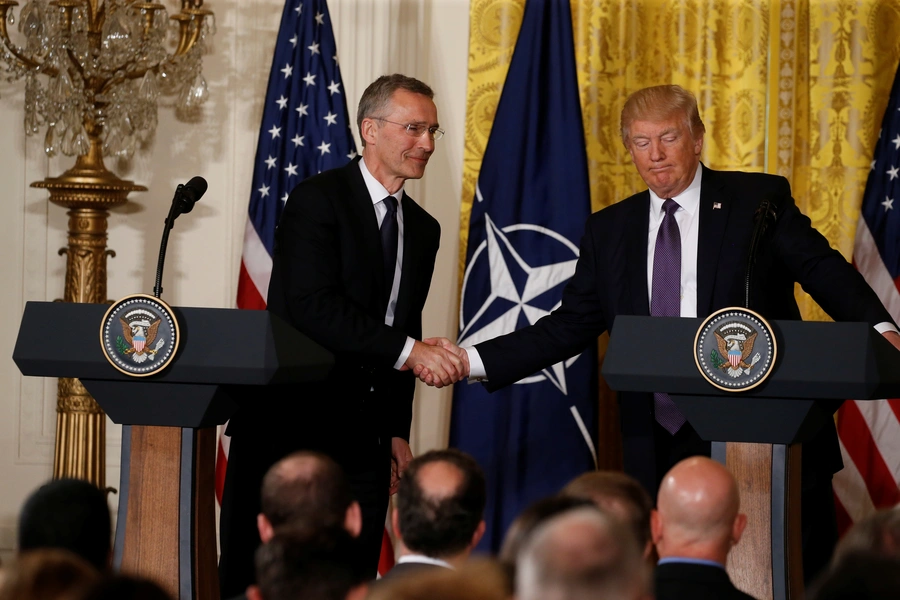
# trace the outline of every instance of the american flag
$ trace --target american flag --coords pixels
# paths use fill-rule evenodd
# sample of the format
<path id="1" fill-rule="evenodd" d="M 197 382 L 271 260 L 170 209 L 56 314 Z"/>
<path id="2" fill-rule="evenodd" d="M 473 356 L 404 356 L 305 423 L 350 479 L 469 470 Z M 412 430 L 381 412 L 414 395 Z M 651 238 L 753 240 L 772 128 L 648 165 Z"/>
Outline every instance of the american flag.
<path id="1" fill-rule="evenodd" d="M 839 526 L 842 532 L 877 509 L 897 505 L 900 499 L 900 398 L 865 402 L 847 401 L 838 412 L 838 431 L 845 468 L 834 477 L 834 484 Z M 900 321 L 900 214 L 900 71 L 897 71 L 865 188 L 854 248 L 854 263 L 881 299 L 895 321 Z"/>
<path id="2" fill-rule="evenodd" d="M 356 146 L 352 134 L 330 17 L 325 0 L 287 0 L 282 17 L 270 73 L 256 155 L 237 293 L 237 307 L 241 309 L 265 309 L 272 264 L 275 230 L 285 203 L 292 189 L 304 179 L 325 170 L 342 166 L 356 156 Z M 228 438 L 220 435 L 216 466 L 216 494 L 220 503 L 227 463 Z"/>

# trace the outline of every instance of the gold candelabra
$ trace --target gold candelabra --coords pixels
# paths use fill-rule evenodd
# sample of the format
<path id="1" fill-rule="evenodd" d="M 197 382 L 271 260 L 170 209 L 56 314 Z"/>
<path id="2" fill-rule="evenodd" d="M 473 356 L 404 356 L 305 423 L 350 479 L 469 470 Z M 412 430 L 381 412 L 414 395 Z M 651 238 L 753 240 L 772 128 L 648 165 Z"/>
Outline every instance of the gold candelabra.
<path id="1" fill-rule="evenodd" d="M 156 128 L 159 95 L 176 95 L 176 113 L 189 114 L 205 101 L 209 93 L 201 70 L 205 42 L 214 32 L 214 17 L 201 0 L 180 0 L 180 11 L 170 16 L 161 2 L 129 0 L 28 0 L 15 17 L 16 0 L 0 0 L 0 61 L 6 64 L 7 80 L 25 78 L 25 132 L 31 136 L 45 129 L 44 148 L 47 155 L 76 156 L 75 165 L 60 176 L 33 183 L 31 187 L 48 188 L 50 202 L 69 208 L 68 245 L 59 252 L 67 257 L 63 302 L 107 303 L 106 258 L 115 253 L 106 248 L 109 208 L 126 203 L 129 192 L 148 189 L 119 178 L 104 166 L 104 155 L 127 159 L 151 139 Z M 54 477 L 79 477 L 105 489 L 105 414 L 77 379 L 58 380 L 56 448 L 54 462 Z M 18 24 L 19 45 L 10 37 L 10 27 Z"/>

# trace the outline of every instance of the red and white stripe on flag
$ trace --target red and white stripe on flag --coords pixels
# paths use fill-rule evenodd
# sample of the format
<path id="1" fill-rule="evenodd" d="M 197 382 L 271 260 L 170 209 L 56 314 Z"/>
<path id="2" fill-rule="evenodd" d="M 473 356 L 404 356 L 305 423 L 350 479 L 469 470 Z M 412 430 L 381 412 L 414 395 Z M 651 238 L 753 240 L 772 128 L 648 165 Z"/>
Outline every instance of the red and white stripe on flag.
<path id="1" fill-rule="evenodd" d="M 838 434 L 845 468 L 835 475 L 833 484 L 836 501 L 839 528 L 842 534 L 854 523 L 880 509 L 900 504 L 900 398 L 872 401 L 846 401 L 838 412 Z M 875 150 L 863 198 L 854 247 L 854 264 L 877 294 L 895 321 L 900 323 L 900 213 L 900 96 L 900 71 L 897 72 Z M 898 207 L 893 207 L 894 199 L 898 199 Z"/>

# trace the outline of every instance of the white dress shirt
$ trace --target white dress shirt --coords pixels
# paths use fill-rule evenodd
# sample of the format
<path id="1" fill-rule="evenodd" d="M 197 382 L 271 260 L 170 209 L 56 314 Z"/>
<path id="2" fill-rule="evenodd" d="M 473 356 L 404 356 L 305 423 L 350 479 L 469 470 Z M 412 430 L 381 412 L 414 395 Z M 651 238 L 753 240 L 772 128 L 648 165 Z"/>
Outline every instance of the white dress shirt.
<path id="1" fill-rule="evenodd" d="M 403 247 L 404 225 L 402 203 L 403 189 L 402 187 L 393 194 L 389 194 L 385 187 L 370 173 L 365 164 L 365 159 L 360 159 L 359 164 L 360 170 L 374 207 L 379 229 L 387 213 L 387 208 L 383 200 L 389 195 L 394 197 L 397 201 L 398 247 L 393 281 L 385 317 L 385 324 L 389 326 L 393 325 L 400 284 L 403 258 Z M 401 353 L 394 365 L 394 369 L 399 369 L 403 366 L 412 350 L 415 340 L 408 336 L 407 340 Z"/>

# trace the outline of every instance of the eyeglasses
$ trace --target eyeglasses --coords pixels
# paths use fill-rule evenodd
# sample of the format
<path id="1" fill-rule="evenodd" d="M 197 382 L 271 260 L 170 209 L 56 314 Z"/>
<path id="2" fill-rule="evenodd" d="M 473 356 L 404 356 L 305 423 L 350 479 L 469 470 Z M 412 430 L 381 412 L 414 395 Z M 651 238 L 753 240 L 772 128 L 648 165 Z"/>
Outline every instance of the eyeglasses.
<path id="1" fill-rule="evenodd" d="M 427 131 L 433 140 L 437 141 L 443 137 L 445 131 L 436 126 L 428 127 L 424 125 L 409 123 L 411 124 L 406 124 L 395 122 L 382 118 L 373 117 L 373 119 L 397 125 L 404 128 L 409 136 L 419 138 Z"/>

